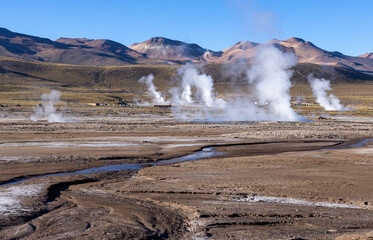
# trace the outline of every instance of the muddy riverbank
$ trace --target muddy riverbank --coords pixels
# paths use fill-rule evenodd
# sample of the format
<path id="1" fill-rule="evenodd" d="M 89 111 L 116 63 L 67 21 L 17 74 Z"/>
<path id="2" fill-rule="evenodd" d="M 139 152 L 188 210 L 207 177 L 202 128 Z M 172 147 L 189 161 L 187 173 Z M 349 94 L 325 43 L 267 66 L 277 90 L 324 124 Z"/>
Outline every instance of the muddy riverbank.
<path id="1" fill-rule="evenodd" d="M 0 121 L 0 161 L 2 165 L 0 179 L 1 183 L 41 175 L 71 172 L 108 165 L 129 164 L 143 164 L 144 169 L 86 173 L 75 175 L 54 175 L 0 187 L 0 236 L 5 239 L 25 237 L 25 239 L 54 239 L 63 238 L 88 239 L 93 236 L 104 239 L 132 238 L 193 238 L 198 237 L 218 239 L 235 238 L 269 239 L 316 238 L 332 239 L 353 234 L 361 236 L 369 236 L 373 230 L 372 193 L 373 180 L 370 174 L 373 170 L 372 143 L 345 149 L 314 151 L 342 146 L 373 137 L 373 123 L 364 121 L 264 122 L 234 123 L 195 123 L 171 120 L 162 117 L 154 119 L 121 119 L 66 123 L 35 122 L 22 120 Z M 215 146 L 215 150 L 226 154 L 203 159 L 155 166 L 150 165 L 162 160 L 177 158 L 197 151 L 206 146 Z"/>

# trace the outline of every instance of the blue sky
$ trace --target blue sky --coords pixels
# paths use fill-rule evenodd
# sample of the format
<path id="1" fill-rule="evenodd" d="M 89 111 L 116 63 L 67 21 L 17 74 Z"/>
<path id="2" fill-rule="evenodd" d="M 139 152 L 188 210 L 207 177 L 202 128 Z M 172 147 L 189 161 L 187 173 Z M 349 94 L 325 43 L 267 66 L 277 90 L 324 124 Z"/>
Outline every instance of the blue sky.
<path id="1" fill-rule="evenodd" d="M 126 45 L 144 41 L 154 36 L 160 36 L 192 43 L 196 43 L 203 47 L 217 51 L 227 48 L 239 41 L 247 40 L 257 42 L 264 42 L 273 38 L 286 39 L 295 36 L 307 40 L 324 49 L 331 51 L 339 51 L 345 54 L 354 56 L 373 51 L 373 1 L 369 0 L 200 0 L 92 0 L 51 0 L 47 1 L 37 0 L 13 0 L 2 2 L 0 10 L 0 26 L 7 28 L 12 31 L 49 38 L 54 40 L 60 37 L 82 37 L 98 39 L 110 39 Z"/>

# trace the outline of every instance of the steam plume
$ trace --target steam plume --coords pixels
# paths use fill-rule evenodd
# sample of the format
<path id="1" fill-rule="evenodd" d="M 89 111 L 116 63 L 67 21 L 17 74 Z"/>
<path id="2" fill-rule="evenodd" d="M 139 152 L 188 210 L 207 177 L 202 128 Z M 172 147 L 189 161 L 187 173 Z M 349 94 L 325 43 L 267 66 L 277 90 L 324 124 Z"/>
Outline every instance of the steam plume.
<path id="1" fill-rule="evenodd" d="M 221 108 L 225 107 L 226 103 L 224 99 L 216 97 L 215 95 L 212 77 L 208 75 L 199 73 L 196 67 L 190 64 L 188 64 L 178 69 L 178 74 L 181 78 L 181 88 L 171 89 L 172 98 L 174 104 L 179 105 L 191 105 L 196 104 L 200 105 L 204 107 L 216 107 Z M 192 89 L 195 89 L 195 94 L 192 93 Z"/>
<path id="2" fill-rule="evenodd" d="M 345 110 L 345 109 L 341 103 L 340 105 L 340 101 L 335 95 L 331 94 L 328 95 L 327 91 L 328 91 L 332 90 L 330 86 L 330 81 L 323 78 L 319 79 L 318 78 L 314 78 L 312 74 L 311 74 L 307 76 L 307 79 L 312 89 L 313 94 L 316 98 L 316 102 L 320 104 L 324 109 L 330 111 L 341 110 Z"/>
<path id="3" fill-rule="evenodd" d="M 31 120 L 36 121 L 47 118 L 48 122 L 65 122 L 65 120 L 62 115 L 61 113 L 56 113 L 56 110 L 53 104 L 58 103 L 60 100 L 61 93 L 58 91 L 53 90 L 48 94 L 44 93 L 41 97 L 42 104 L 38 107 L 34 107 L 34 114 L 31 118 Z"/>
<path id="4" fill-rule="evenodd" d="M 255 94 L 258 100 L 259 105 L 263 105 L 268 104 L 269 109 L 269 113 L 274 119 L 281 120 L 291 120 L 289 121 L 299 120 L 300 118 L 291 107 L 291 102 L 290 104 L 291 97 L 289 93 L 291 85 L 292 85 L 290 79 L 293 72 L 289 69 L 296 64 L 296 58 L 294 54 L 281 52 L 280 50 L 272 46 L 265 46 L 267 47 L 260 48 L 255 57 L 255 62 L 247 72 L 248 80 L 249 83 L 254 85 L 256 91 Z"/>
<path id="5" fill-rule="evenodd" d="M 141 77 L 138 81 L 141 83 L 145 83 L 147 85 L 149 94 L 152 99 L 152 103 L 155 104 L 164 104 L 169 102 L 165 101 L 164 97 L 162 97 L 161 93 L 157 91 L 157 89 L 154 84 L 153 81 L 154 77 L 151 73 L 150 75 Z"/>
<path id="6" fill-rule="evenodd" d="M 252 89 L 253 95 L 247 95 L 243 97 L 238 97 L 225 100 L 215 95 L 214 82 L 211 76 L 200 72 L 194 65 L 188 64 L 178 69 L 179 82 L 177 87 L 173 88 L 169 91 L 172 96 L 171 102 L 173 106 L 178 106 L 173 109 L 173 113 L 182 118 L 197 119 L 203 119 L 211 121 L 253 121 L 264 120 L 287 121 L 305 120 L 293 111 L 290 104 L 291 97 L 289 93 L 291 85 L 290 79 L 293 72 L 289 69 L 296 64 L 296 58 L 294 54 L 281 52 L 280 50 L 272 46 L 266 46 L 259 49 L 254 60 L 254 64 L 247 71 L 247 64 L 241 64 L 234 67 L 236 73 L 237 67 L 242 67 L 240 74 L 246 71 L 247 81 Z M 155 103 L 165 103 L 164 99 L 154 86 L 152 81 L 154 76 L 150 75 L 142 78 L 138 81 L 147 83 L 149 92 L 152 96 Z"/>

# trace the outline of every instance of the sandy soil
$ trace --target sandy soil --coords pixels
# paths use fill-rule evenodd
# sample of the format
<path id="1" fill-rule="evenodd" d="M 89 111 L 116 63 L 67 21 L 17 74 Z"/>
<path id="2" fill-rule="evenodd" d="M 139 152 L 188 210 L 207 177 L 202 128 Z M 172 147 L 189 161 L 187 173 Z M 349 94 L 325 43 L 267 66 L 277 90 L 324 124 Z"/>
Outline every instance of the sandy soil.
<path id="1" fill-rule="evenodd" d="M 346 147 L 362 140 L 373 138 L 373 122 L 360 120 L 348 121 L 336 120 L 297 122 L 197 123 L 171 120 L 168 116 L 136 115 L 132 116 L 107 118 L 90 116 L 79 122 L 62 123 L 34 122 L 17 118 L 5 118 L 0 121 L 0 183 L 0 239 L 7 239 L 184 239 L 353 239 L 373 239 L 373 143 L 369 142 L 350 148 Z M 163 159 L 170 159 L 192 153 L 206 146 L 216 146 L 215 150 L 226 154 L 205 159 L 155 166 L 148 165 Z M 144 163 L 142 170 L 124 170 L 89 174 L 41 176 L 46 174 L 63 173 L 90 168 L 124 163 L 133 164 Z M 19 179 L 27 180 L 19 183 L 3 185 Z"/>

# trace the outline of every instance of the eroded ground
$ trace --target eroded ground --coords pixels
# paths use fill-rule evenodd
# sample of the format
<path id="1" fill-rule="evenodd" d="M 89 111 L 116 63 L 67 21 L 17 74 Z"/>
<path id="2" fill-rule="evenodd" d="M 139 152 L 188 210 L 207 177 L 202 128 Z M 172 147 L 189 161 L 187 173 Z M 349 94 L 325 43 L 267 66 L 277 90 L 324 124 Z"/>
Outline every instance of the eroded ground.
<path id="1" fill-rule="evenodd" d="M 225 239 L 332 239 L 373 239 L 373 143 L 368 141 L 353 147 L 349 146 L 362 140 L 373 138 L 373 122 L 364 120 L 326 120 L 303 122 L 204 123 L 176 121 L 168 117 L 143 115 L 109 118 L 81 118 L 81 122 L 61 123 L 36 122 L 11 118 L 0 120 L 0 182 L 9 184 L 0 186 L 0 236 L 4 239 L 142 239 L 147 238 L 196 239 L 200 238 Z M 150 167 L 150 163 L 190 154 L 206 146 L 216 146 L 215 150 L 226 154 L 209 158 Z M 125 164 L 134 164 L 143 169 L 138 169 L 70 175 L 57 174 L 47 177 L 39 177 L 46 174 L 62 173 L 109 165 Z M 13 184 L 17 180 L 27 180 Z"/>

